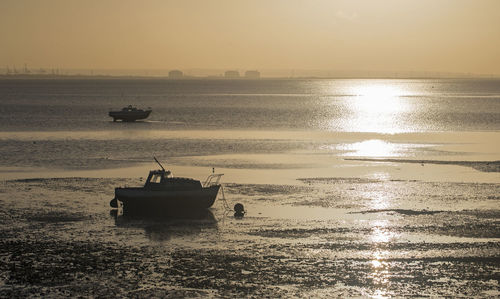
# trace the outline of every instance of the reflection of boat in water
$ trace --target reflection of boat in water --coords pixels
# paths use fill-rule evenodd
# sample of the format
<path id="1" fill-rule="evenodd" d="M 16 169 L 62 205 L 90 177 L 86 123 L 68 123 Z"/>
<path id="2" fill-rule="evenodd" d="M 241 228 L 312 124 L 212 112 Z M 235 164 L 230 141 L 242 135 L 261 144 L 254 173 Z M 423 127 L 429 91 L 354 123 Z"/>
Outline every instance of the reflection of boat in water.
<path id="1" fill-rule="evenodd" d="M 122 215 L 115 215 L 115 225 L 122 228 L 143 229 L 148 238 L 155 241 L 163 241 L 168 240 L 174 237 L 195 236 L 205 231 L 211 232 L 218 228 L 216 219 L 212 212 L 208 209 L 196 210 L 188 212 L 165 215 L 160 215 L 154 212 L 139 215 L 133 214 L 131 215 L 124 212 Z"/>
<path id="2" fill-rule="evenodd" d="M 130 106 L 125 107 L 118 111 L 110 111 L 109 114 L 110 117 L 113 117 L 113 121 L 120 120 L 127 122 L 132 122 L 137 120 L 144 119 L 148 117 L 152 111 L 149 107 L 148 110 L 138 109 L 137 108 L 132 106 L 133 105 L 128 105 Z"/>
<path id="3" fill-rule="evenodd" d="M 186 178 L 180 178 L 172 177 L 171 172 L 166 169 L 155 159 L 162 169 L 149 171 L 149 175 L 143 187 L 127 188 L 115 188 L 115 197 L 110 203 L 112 207 L 117 207 L 117 200 L 123 203 L 124 213 L 138 213 L 155 211 L 159 213 L 163 213 L 178 212 L 184 210 L 190 211 L 198 209 L 206 209 L 212 206 L 216 199 L 219 190 L 221 186 L 219 183 L 222 174 L 215 174 L 209 175 L 203 184 L 197 180 Z"/>

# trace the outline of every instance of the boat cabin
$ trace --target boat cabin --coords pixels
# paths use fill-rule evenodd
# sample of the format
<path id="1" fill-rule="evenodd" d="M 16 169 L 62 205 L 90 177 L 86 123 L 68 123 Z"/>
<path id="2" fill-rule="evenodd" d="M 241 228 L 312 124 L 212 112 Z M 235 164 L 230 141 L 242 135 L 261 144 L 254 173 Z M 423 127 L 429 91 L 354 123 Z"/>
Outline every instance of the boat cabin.
<path id="1" fill-rule="evenodd" d="M 133 105 L 129 105 L 129 106 L 122 108 L 122 111 L 135 111 L 139 110 L 137 108 L 132 106 Z"/>
<path id="2" fill-rule="evenodd" d="M 200 181 L 187 178 L 175 178 L 171 176 L 171 172 L 167 170 L 154 170 L 150 171 L 143 189 L 154 190 L 182 191 L 189 190 L 198 190 L 202 188 Z"/>

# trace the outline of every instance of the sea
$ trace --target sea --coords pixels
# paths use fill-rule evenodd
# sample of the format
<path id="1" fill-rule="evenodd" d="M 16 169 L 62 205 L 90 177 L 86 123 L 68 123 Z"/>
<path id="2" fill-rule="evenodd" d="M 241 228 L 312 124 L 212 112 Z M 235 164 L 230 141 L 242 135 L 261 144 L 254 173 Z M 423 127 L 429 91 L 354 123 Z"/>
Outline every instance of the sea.
<path id="1" fill-rule="evenodd" d="M 17 79 L 13 77 L 0 79 L 0 274 L 0 297 L 77 297 L 254 297 L 358 297 L 377 298 L 400 297 L 500 297 L 500 79 L 247 79 L 81 78 Z M 143 185 L 149 170 L 158 168 L 154 156 L 176 176 L 203 179 L 213 172 L 224 174 L 218 200 L 210 210 L 187 217 L 131 217 L 109 206 L 115 187 Z M 153 109 L 149 119 L 134 122 L 114 122 L 107 112 L 130 105 Z M 233 216 L 235 203 L 243 203 L 246 213 L 242 218 Z"/>

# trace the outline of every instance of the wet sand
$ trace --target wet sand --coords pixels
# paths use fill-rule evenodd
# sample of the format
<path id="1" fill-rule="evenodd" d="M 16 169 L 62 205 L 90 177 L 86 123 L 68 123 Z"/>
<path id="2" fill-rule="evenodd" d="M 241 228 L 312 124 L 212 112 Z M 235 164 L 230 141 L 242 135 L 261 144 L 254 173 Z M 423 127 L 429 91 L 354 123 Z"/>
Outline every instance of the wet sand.
<path id="1" fill-rule="evenodd" d="M 0 186 L 1 224 L 1 257 L 0 297 L 42 296 L 47 297 L 74 296 L 131 297 L 256 297 L 407 296 L 471 296 L 484 297 L 499 296 L 500 245 L 498 197 L 500 184 L 410 181 L 361 178 L 303 178 L 292 185 L 272 184 L 228 183 L 224 188 L 229 204 L 243 203 L 248 213 L 241 219 L 233 217 L 220 200 L 205 214 L 174 218 L 151 216 L 130 216 L 109 208 L 114 186 L 141 184 L 137 178 L 56 178 L 13 180 L 3 181 Z"/>

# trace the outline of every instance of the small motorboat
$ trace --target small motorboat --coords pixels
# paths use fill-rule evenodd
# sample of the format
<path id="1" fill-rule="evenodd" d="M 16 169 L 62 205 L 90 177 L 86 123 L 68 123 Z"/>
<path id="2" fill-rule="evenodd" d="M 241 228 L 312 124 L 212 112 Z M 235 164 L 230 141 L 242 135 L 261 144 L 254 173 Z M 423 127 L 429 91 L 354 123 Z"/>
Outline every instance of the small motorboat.
<path id="1" fill-rule="evenodd" d="M 160 170 L 151 170 L 143 187 L 125 187 L 115 188 L 115 198 L 109 203 L 113 207 L 118 207 L 118 201 L 123 204 L 123 211 L 131 214 L 139 212 L 145 212 L 153 210 L 168 213 L 179 211 L 206 209 L 213 205 L 217 197 L 218 192 L 221 187 L 219 182 L 223 174 L 210 174 L 202 185 L 200 181 L 188 178 L 173 177 L 170 171 L 166 170 L 156 158 L 154 158 L 161 168 Z"/>
<path id="2" fill-rule="evenodd" d="M 151 108 L 146 109 L 148 110 L 138 109 L 130 104 L 129 106 L 125 107 L 118 111 L 110 111 L 109 114 L 110 117 L 113 117 L 113 121 L 121 120 L 125 122 L 133 122 L 137 120 L 145 119 L 149 116 L 152 111 Z"/>

